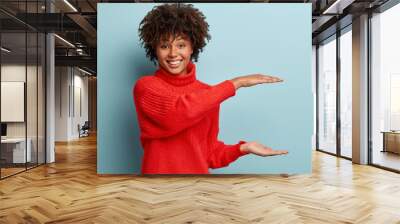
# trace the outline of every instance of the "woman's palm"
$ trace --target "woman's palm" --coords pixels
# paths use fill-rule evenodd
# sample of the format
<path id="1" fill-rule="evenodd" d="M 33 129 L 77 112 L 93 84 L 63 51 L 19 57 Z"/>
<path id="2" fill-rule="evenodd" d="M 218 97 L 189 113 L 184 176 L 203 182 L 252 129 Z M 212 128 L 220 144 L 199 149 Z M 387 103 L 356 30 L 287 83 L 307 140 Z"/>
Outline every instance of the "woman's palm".
<path id="1" fill-rule="evenodd" d="M 271 156 L 287 154 L 289 152 L 286 150 L 274 150 L 271 148 L 263 145 L 257 142 L 248 142 L 243 145 L 244 149 L 249 152 L 260 156 Z"/>

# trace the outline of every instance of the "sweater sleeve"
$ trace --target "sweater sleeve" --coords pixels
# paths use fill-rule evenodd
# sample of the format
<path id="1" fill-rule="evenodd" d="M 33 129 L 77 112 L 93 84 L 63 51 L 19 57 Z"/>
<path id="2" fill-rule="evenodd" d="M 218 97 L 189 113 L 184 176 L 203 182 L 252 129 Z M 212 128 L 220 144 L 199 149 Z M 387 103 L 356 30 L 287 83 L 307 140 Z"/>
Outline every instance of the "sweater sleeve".
<path id="1" fill-rule="evenodd" d="M 239 141 L 239 143 L 232 145 L 227 145 L 222 142 L 218 140 L 217 141 L 214 147 L 209 155 L 208 161 L 209 167 L 213 169 L 218 168 L 225 167 L 236 160 L 240 157 L 244 155 L 248 154 L 248 152 L 241 152 L 240 149 L 240 145 L 246 143 L 245 141 Z"/>
<path id="2" fill-rule="evenodd" d="M 209 145 L 210 145 L 208 153 L 208 162 L 209 168 L 214 168 L 212 169 L 218 168 L 225 167 L 236 160 L 240 157 L 244 155 L 249 154 L 249 152 L 244 152 L 240 151 L 240 145 L 246 143 L 245 141 L 240 141 L 236 144 L 232 145 L 228 145 L 219 140 L 218 141 L 219 125 L 219 107 L 216 114 L 215 112 L 210 131 Z"/>
<path id="3" fill-rule="evenodd" d="M 139 122 L 142 137 L 149 138 L 159 138 L 171 136 L 193 125 L 198 122 L 207 115 L 207 112 L 218 106 L 222 102 L 228 98 L 235 95 L 235 88 L 232 82 L 227 80 L 207 89 L 202 89 L 187 93 L 180 94 L 159 86 L 154 85 L 154 82 L 147 82 L 155 80 L 138 80 L 134 88 L 134 99 L 139 118 Z"/>

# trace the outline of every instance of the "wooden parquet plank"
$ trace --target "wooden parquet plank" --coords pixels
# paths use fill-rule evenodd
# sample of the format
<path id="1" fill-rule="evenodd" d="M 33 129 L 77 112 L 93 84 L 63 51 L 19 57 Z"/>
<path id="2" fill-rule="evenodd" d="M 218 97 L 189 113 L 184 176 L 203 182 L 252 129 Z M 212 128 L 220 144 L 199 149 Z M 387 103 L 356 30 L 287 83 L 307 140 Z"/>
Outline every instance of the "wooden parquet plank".
<path id="1" fill-rule="evenodd" d="M 108 176 L 100 176 L 96 174 L 96 136 L 65 143 L 59 143 L 56 147 L 56 163 L 39 167 L 1 181 L 0 182 L 0 223 L 162 223 L 306 223 L 368 223 L 379 224 L 393 223 L 400 224 L 400 175 L 372 167 L 353 164 L 349 161 L 337 158 L 318 152 L 313 152 L 313 170 L 312 174 L 286 176 L 274 175 L 207 175 L 203 176 L 193 175 L 170 175 L 140 176 L 136 175 Z"/>

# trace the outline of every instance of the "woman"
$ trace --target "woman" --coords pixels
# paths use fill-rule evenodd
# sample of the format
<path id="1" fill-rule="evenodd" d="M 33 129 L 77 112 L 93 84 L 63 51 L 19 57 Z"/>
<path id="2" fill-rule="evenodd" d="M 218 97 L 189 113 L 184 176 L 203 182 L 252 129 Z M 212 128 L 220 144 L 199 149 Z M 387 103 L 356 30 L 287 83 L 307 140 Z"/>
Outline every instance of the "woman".
<path id="1" fill-rule="evenodd" d="M 219 122 L 219 109 L 222 102 L 235 94 L 239 88 L 253 86 L 259 84 L 281 82 L 280 78 L 259 74 L 255 74 L 237 77 L 212 86 L 203 83 L 196 79 L 196 67 L 192 60 L 196 62 L 200 53 L 210 38 L 208 31 L 208 25 L 203 14 L 191 5 L 183 4 L 165 4 L 154 7 L 145 17 L 142 21 L 139 28 L 139 34 L 147 56 L 154 62 L 158 62 L 159 68 L 154 75 L 141 77 L 134 86 L 134 98 L 141 135 L 141 141 L 144 151 L 142 174 L 209 174 L 209 168 L 218 168 L 227 166 L 238 158 L 250 153 L 261 156 L 268 156 L 286 154 L 286 150 L 274 150 L 257 142 L 248 142 L 242 141 L 233 145 L 227 145 L 218 140 Z"/>

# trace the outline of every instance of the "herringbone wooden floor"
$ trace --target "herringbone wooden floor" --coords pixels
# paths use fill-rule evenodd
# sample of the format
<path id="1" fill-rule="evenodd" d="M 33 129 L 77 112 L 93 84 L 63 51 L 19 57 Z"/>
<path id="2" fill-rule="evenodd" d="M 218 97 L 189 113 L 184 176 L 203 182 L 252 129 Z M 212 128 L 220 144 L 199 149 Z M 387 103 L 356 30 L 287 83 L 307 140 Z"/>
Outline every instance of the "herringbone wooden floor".
<path id="1" fill-rule="evenodd" d="M 287 177 L 268 175 L 184 176 L 153 176 L 149 177 L 131 176 L 115 176 L 99 177 L 96 173 L 96 137 L 89 137 L 79 141 L 56 145 L 56 163 L 40 167 L 4 180 L 0 182 L 0 223 L 146 223 L 317 223 L 368 223 L 375 224 L 400 223 L 400 175 L 372 167 L 355 165 L 348 161 L 318 152 L 313 153 L 313 173 L 309 175 L 296 175 Z"/>

